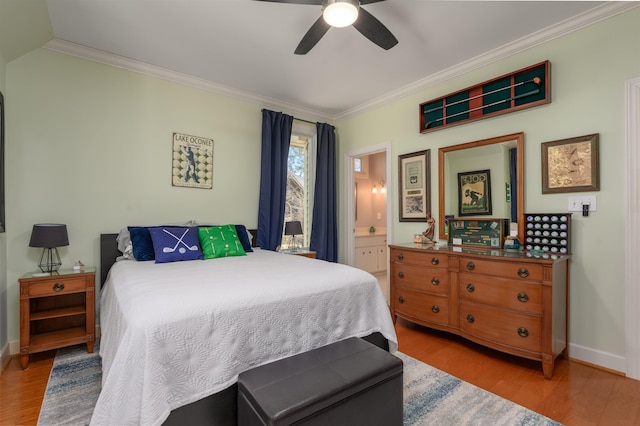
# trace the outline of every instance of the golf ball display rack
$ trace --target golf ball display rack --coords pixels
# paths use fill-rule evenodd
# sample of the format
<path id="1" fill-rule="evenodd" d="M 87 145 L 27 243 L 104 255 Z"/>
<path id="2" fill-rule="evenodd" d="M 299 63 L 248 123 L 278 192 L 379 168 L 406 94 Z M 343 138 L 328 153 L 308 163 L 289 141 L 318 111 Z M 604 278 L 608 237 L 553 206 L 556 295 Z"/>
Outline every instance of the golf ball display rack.
<path id="1" fill-rule="evenodd" d="M 571 254 L 571 213 L 525 213 L 525 227 L 524 248 L 529 251 L 539 251 L 547 253 L 566 254 Z"/>

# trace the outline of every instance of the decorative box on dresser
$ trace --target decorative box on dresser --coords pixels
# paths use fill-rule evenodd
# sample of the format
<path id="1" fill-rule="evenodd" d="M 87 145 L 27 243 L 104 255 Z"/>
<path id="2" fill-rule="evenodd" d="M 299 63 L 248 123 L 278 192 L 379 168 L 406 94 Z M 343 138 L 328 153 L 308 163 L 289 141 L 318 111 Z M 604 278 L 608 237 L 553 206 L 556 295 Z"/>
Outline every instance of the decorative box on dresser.
<path id="1" fill-rule="evenodd" d="M 492 249 L 443 246 L 424 246 L 420 244 L 390 245 L 391 309 L 393 318 L 401 317 L 415 323 L 457 334 L 475 342 L 500 351 L 527 358 L 541 361 L 544 377 L 548 379 L 553 376 L 554 362 L 557 357 L 566 355 L 568 332 L 567 327 L 568 263 L 570 256 L 551 254 L 534 256 L 527 252 Z"/>
<path id="2" fill-rule="evenodd" d="M 36 276 L 32 273 L 25 274 L 19 279 L 20 287 L 20 348 L 21 364 L 23 368 L 27 368 L 30 354 L 86 342 L 88 352 L 94 352 L 95 330 L 95 268 L 85 268 L 78 271 L 68 270 L 46 276 Z"/>

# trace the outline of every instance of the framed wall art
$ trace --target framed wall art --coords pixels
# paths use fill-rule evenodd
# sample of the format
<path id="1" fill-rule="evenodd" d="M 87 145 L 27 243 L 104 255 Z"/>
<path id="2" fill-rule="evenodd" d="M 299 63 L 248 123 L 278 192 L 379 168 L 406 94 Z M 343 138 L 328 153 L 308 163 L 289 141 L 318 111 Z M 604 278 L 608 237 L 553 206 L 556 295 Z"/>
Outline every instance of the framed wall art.
<path id="1" fill-rule="evenodd" d="M 583 136 L 543 143 L 541 144 L 542 174 L 542 194 L 553 193 L 599 191 L 600 187 L 599 178 L 599 134 L 592 134 Z"/>
<path id="2" fill-rule="evenodd" d="M 213 139 L 206 138 L 178 133 L 173 133 L 173 140 L 172 179 L 172 186 L 210 189 L 212 188 L 213 166 Z"/>
<path id="3" fill-rule="evenodd" d="M 426 150 L 398 156 L 399 186 L 399 222 L 426 222 L 430 211 L 430 199 L 431 195 L 430 184 L 430 150 Z"/>
<path id="4" fill-rule="evenodd" d="M 458 173 L 458 213 L 459 217 L 481 215 L 492 215 L 492 210 L 491 195 L 490 170 L 479 170 L 481 171 L 464 172 Z"/>

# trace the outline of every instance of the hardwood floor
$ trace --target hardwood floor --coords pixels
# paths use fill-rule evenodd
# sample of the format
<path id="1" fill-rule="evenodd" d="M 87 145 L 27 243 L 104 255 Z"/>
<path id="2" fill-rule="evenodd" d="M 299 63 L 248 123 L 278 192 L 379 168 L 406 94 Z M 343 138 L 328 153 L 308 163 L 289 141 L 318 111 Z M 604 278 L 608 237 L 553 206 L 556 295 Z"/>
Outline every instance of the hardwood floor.
<path id="1" fill-rule="evenodd" d="M 0 425 L 36 425 L 38 418 L 42 401 L 55 355 L 55 350 L 31 355 L 29 366 L 27 370 L 22 369 L 19 356 L 13 357 L 10 361 L 0 377 Z"/>
<path id="2" fill-rule="evenodd" d="M 576 362 L 563 359 L 557 361 L 554 375 L 551 380 L 544 380 L 540 363 L 503 354 L 469 342 L 461 338 L 415 325 L 399 319 L 396 325 L 400 351 L 466 381 L 542 414 L 567 426 L 600 425 L 640 425 L 640 382 Z M 23 371 L 20 366 L 19 358 L 13 358 L 0 377 L 0 425 L 35 425 L 54 356 L 54 351 L 32 356 L 29 369 Z"/>
<path id="3" fill-rule="evenodd" d="M 432 330 L 398 319 L 396 326 L 400 351 L 470 383 L 510 400 L 568 426 L 601 425 L 640 425 L 640 382 L 632 379 L 566 359 L 557 359 L 553 378 L 549 380 L 544 379 L 540 362 L 520 358 L 500 353 L 449 334 Z"/>

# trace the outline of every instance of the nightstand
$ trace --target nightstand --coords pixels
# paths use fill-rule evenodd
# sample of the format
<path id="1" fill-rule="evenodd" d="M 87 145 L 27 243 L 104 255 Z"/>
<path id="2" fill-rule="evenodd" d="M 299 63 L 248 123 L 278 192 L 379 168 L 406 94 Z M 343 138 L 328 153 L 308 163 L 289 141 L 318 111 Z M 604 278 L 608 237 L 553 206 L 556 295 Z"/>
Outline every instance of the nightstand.
<path id="1" fill-rule="evenodd" d="M 294 250 L 287 249 L 285 250 L 281 250 L 281 253 L 288 254 L 296 255 L 310 258 L 315 259 L 316 257 L 316 252 L 314 251 L 310 251 L 309 249 L 305 248 L 301 248 L 294 251 Z"/>
<path id="2" fill-rule="evenodd" d="M 95 330 L 95 268 L 85 268 L 78 271 L 62 270 L 47 276 L 34 276 L 34 272 L 23 275 L 19 280 L 20 286 L 20 355 L 23 369 L 28 367 L 30 354 L 86 342 L 88 352 L 94 352 Z"/>

